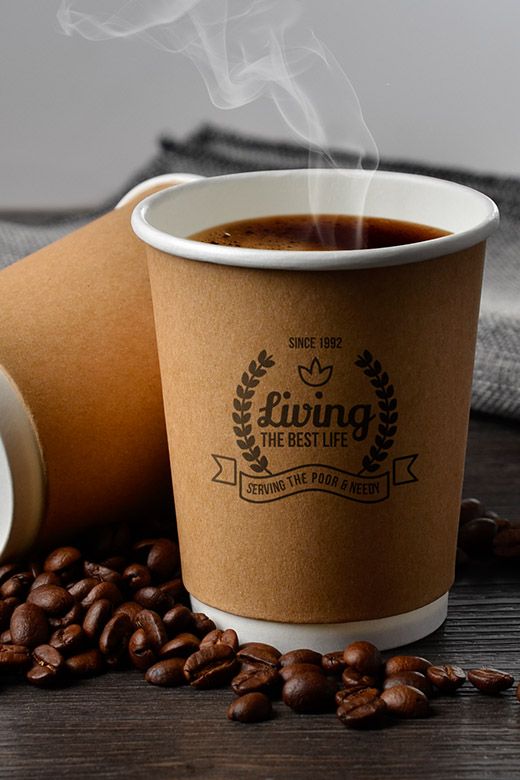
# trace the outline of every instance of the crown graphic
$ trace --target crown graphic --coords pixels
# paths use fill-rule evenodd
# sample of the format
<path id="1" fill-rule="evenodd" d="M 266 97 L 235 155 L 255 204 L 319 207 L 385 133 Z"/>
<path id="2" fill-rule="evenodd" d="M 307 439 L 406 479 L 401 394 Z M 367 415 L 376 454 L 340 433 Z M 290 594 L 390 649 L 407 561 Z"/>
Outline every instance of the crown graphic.
<path id="1" fill-rule="evenodd" d="M 329 365 L 322 368 L 322 367 L 317 357 L 314 357 L 309 367 L 299 365 L 297 370 L 302 381 L 307 385 L 315 387 L 319 387 L 325 385 L 331 378 L 333 370 L 333 366 Z"/>

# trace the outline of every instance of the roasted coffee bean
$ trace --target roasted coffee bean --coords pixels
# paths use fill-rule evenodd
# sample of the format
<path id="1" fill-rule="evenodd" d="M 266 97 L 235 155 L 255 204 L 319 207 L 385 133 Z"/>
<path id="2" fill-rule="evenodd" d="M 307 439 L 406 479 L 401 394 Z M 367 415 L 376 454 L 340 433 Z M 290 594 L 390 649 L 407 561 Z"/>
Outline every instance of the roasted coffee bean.
<path id="1" fill-rule="evenodd" d="M 433 694 L 433 691 L 431 683 L 428 677 L 419 672 L 413 671 L 406 671 L 400 673 L 391 675 L 385 679 L 383 686 L 384 690 L 400 685 L 411 686 L 418 689 L 428 697 L 426 698 L 431 698 Z"/>
<path id="2" fill-rule="evenodd" d="M 43 585 L 30 592 L 27 598 L 27 602 L 35 604 L 43 609 L 47 615 L 62 615 L 72 608 L 75 602 L 73 597 L 65 588 L 55 585 Z"/>
<path id="3" fill-rule="evenodd" d="M 157 662 L 157 656 L 150 644 L 148 638 L 143 629 L 138 629 L 131 635 L 128 646 L 128 651 L 131 663 L 138 670 L 145 671 Z M 184 666 L 182 661 L 181 668 Z"/>
<path id="4" fill-rule="evenodd" d="M 252 692 L 241 696 L 233 701 L 229 706 L 227 713 L 228 719 L 244 723 L 255 723 L 268 720 L 272 715 L 272 705 L 270 699 L 264 694 L 260 692 Z"/>
<path id="5" fill-rule="evenodd" d="M 60 617 L 56 616 L 48 616 L 49 624 L 52 630 L 55 630 L 59 628 L 63 628 L 73 624 L 80 624 L 83 618 L 84 610 L 80 604 L 75 603 L 69 611 Z"/>
<path id="6" fill-rule="evenodd" d="M 167 643 L 167 636 L 165 627 L 161 617 L 155 612 L 151 610 L 141 610 L 136 617 L 135 622 L 136 626 L 143 629 L 147 637 L 149 644 L 156 653 Z M 189 655 L 194 650 L 190 650 Z M 198 648 L 198 640 L 197 645 Z"/>
<path id="7" fill-rule="evenodd" d="M 514 682 L 513 676 L 506 672 L 496 669 L 495 668 L 481 668 L 468 670 L 467 677 L 471 684 L 483 693 L 491 695 L 497 694 L 506 690 L 513 686 Z"/>
<path id="8" fill-rule="evenodd" d="M 114 615 L 123 613 L 128 615 L 132 621 L 135 629 L 136 627 L 136 620 L 137 616 L 143 609 L 141 605 L 137 604 L 137 602 L 130 601 L 128 602 L 124 602 L 117 607 L 114 612 Z"/>
<path id="9" fill-rule="evenodd" d="M 493 542 L 497 529 L 495 520 L 485 517 L 480 517 L 467 521 L 460 529 L 458 539 L 458 546 L 471 556 L 478 557 L 492 554 Z"/>
<path id="10" fill-rule="evenodd" d="M 163 622 L 170 637 L 173 637 L 179 633 L 189 631 L 195 629 L 195 623 L 192 612 L 185 605 L 177 605 L 164 614 L 163 618 Z"/>
<path id="11" fill-rule="evenodd" d="M 65 665 L 59 671 L 46 664 L 35 663 L 26 673 L 25 677 L 27 682 L 32 685 L 41 688 L 54 688 L 66 684 L 70 675 Z"/>
<path id="12" fill-rule="evenodd" d="M 209 618 L 208 616 L 203 613 L 192 613 L 193 625 L 193 631 L 199 638 L 203 638 L 209 633 L 215 630 L 216 628 L 214 621 Z"/>
<path id="13" fill-rule="evenodd" d="M 287 652 L 279 657 L 279 663 L 281 667 L 288 666 L 294 664 L 313 664 L 321 667 L 322 661 L 322 655 L 312 650 L 304 649 L 298 649 Z"/>
<path id="14" fill-rule="evenodd" d="M 17 572 L 20 571 L 20 565 L 15 563 L 10 563 L 8 564 L 4 564 L 0 566 L 0 587 L 12 576 Z"/>
<path id="15" fill-rule="evenodd" d="M 237 653 L 239 646 L 239 641 L 236 632 L 232 629 L 221 630 L 219 629 L 215 629 L 204 636 L 204 637 L 200 642 L 200 646 L 202 647 L 219 643 L 226 644 L 230 646 Z"/>
<path id="16" fill-rule="evenodd" d="M 134 592 L 133 599 L 143 607 L 141 608 L 150 609 L 157 612 L 161 615 L 172 608 L 174 604 L 174 599 L 167 593 L 162 592 L 159 587 L 147 586 Z"/>
<path id="17" fill-rule="evenodd" d="M 184 665 L 184 674 L 191 686 L 202 689 L 220 687 L 228 683 L 237 671 L 237 662 L 233 649 L 224 643 L 204 647 L 188 657 Z"/>
<path id="18" fill-rule="evenodd" d="M 74 576 L 80 565 L 82 555 L 79 549 L 69 546 L 58 548 L 48 555 L 44 562 L 43 569 L 47 572 L 52 572 L 58 575 L 63 582 L 69 582 Z"/>
<path id="19" fill-rule="evenodd" d="M 263 666 L 241 672 L 232 679 L 231 684 L 232 689 L 236 694 L 241 696 L 245 694 L 256 692 L 272 692 L 280 683 L 280 676 L 277 670 L 271 667 Z"/>
<path id="20" fill-rule="evenodd" d="M 335 696 L 335 700 L 337 707 L 342 707 L 345 712 L 356 708 L 378 698 L 380 696 L 380 692 L 377 688 L 371 687 L 373 688 L 366 688 L 353 692 L 349 689 L 343 689 L 336 692 Z"/>
<path id="21" fill-rule="evenodd" d="M 48 585 L 61 585 L 61 580 L 55 573 L 51 572 L 44 572 L 36 576 L 30 587 L 31 591 L 41 586 Z"/>
<path id="22" fill-rule="evenodd" d="M 10 629 L 13 643 L 16 645 L 24 645 L 28 647 L 34 647 L 38 645 L 46 643 L 50 634 L 48 622 L 45 613 L 37 604 L 25 603 L 17 607 L 12 614 L 10 622 Z"/>
<path id="23" fill-rule="evenodd" d="M 0 635 L 0 644 L 12 644 L 12 636 L 10 630 L 11 629 L 5 629 Z"/>
<path id="24" fill-rule="evenodd" d="M 486 513 L 483 503 L 477 498 L 468 498 L 461 501 L 460 509 L 459 522 L 461 526 L 470 521 L 476 518 L 484 516 Z"/>
<path id="25" fill-rule="evenodd" d="M 43 562 L 36 560 L 31 560 L 25 568 L 30 571 L 33 577 L 34 578 L 38 577 L 43 571 Z"/>
<path id="26" fill-rule="evenodd" d="M 65 661 L 66 670 L 76 677 L 87 677 L 96 675 L 103 671 L 104 665 L 104 661 L 101 652 L 97 649 L 90 649 L 67 658 Z"/>
<path id="27" fill-rule="evenodd" d="M 119 585 L 123 580 L 122 574 L 100 564 L 89 561 L 83 561 L 83 571 L 86 578 L 93 578 L 100 582 L 110 582 Z"/>
<path id="28" fill-rule="evenodd" d="M 520 684 L 519 684 L 516 689 L 516 697 L 519 702 L 520 700 Z"/>
<path id="29" fill-rule="evenodd" d="M 5 601 L 0 601 L 0 630 L 6 629 L 9 625 L 10 619 L 16 605 L 10 603 Z"/>
<path id="30" fill-rule="evenodd" d="M 68 569 L 82 559 L 82 555 L 79 549 L 70 546 L 58 547 L 46 557 L 43 567 L 44 571 L 49 572 L 59 572 L 65 569 Z"/>
<path id="31" fill-rule="evenodd" d="M 121 555 L 115 555 L 105 559 L 101 563 L 101 565 L 107 568 L 122 574 L 128 562 L 126 557 Z"/>
<path id="32" fill-rule="evenodd" d="M 437 689 L 443 693 L 452 693 L 462 686 L 466 680 L 466 674 L 460 667 L 452 665 L 442 665 L 440 666 L 430 666 L 427 670 L 426 675 L 428 679 Z"/>
<path id="33" fill-rule="evenodd" d="M 87 595 L 82 601 L 81 603 L 83 607 L 88 608 L 97 600 L 102 599 L 110 601 L 113 606 L 117 606 L 123 601 L 121 592 L 116 584 L 109 582 L 99 582 Z"/>
<path id="34" fill-rule="evenodd" d="M 372 675 L 364 674 L 351 667 L 347 666 L 343 671 L 342 676 L 342 682 L 345 688 L 352 692 L 361 690 L 365 688 L 371 688 L 376 686 L 377 682 L 377 678 Z"/>
<path id="35" fill-rule="evenodd" d="M 149 683 L 154 685 L 170 687 L 175 687 L 186 684 L 186 678 L 184 672 L 184 660 L 180 658 L 170 658 L 159 661 L 148 669 L 145 675 L 145 680 Z"/>
<path id="36" fill-rule="evenodd" d="M 62 671 L 65 665 L 64 658 L 58 650 L 49 644 L 44 644 L 36 647 L 32 652 L 33 661 L 38 665 L 47 667 L 57 674 Z"/>
<path id="37" fill-rule="evenodd" d="M 309 673 L 313 674 L 316 673 L 325 676 L 320 664 L 320 666 L 310 663 L 301 663 L 297 664 L 293 664 L 282 667 L 278 670 L 279 675 L 284 682 L 289 680 L 296 676 L 297 677 Z M 273 667 L 265 667 L 268 668 L 275 668 Z M 261 666 L 256 668 L 262 668 Z"/>
<path id="38" fill-rule="evenodd" d="M 112 616 L 113 607 L 110 601 L 106 599 L 99 599 L 92 604 L 85 615 L 82 626 L 84 633 L 90 641 L 97 641 L 103 629 Z"/>
<path id="39" fill-rule="evenodd" d="M 57 675 L 55 671 L 48 667 L 35 664 L 26 672 L 26 681 L 32 685 L 43 688 L 52 687 L 58 683 L 60 679 L 59 675 Z"/>
<path id="40" fill-rule="evenodd" d="M 138 563 L 133 563 L 126 567 L 123 572 L 123 579 L 130 591 L 135 591 L 150 585 L 152 581 L 151 572 L 146 566 Z"/>
<path id="41" fill-rule="evenodd" d="M 372 675 L 379 675 L 383 662 L 381 654 L 375 645 L 370 642 L 364 641 L 358 641 L 350 644 L 346 647 L 343 654 L 343 658 L 347 667 L 351 667 L 362 674 Z"/>
<path id="42" fill-rule="evenodd" d="M 348 728 L 364 730 L 380 728 L 385 724 L 387 710 L 385 702 L 379 697 L 370 700 L 352 709 L 345 709 L 343 705 L 339 706 L 336 712 L 338 719 Z"/>
<path id="43" fill-rule="evenodd" d="M 346 666 L 343 657 L 343 651 L 333 651 L 322 656 L 322 668 L 326 674 L 338 676 L 342 674 Z"/>
<path id="44" fill-rule="evenodd" d="M 269 644 L 261 643 L 247 643 L 241 647 L 237 655 L 238 661 L 250 664 L 257 664 L 270 666 L 274 668 L 278 667 L 281 654 L 279 650 Z"/>
<path id="45" fill-rule="evenodd" d="M 353 695 L 368 689 L 368 686 L 364 683 L 353 683 L 347 688 L 340 689 L 345 691 L 345 695 Z"/>
<path id="46" fill-rule="evenodd" d="M 87 577 L 80 580 L 67 586 L 67 590 L 77 602 L 82 602 L 95 586 L 99 584 L 98 580 L 91 577 Z"/>
<path id="47" fill-rule="evenodd" d="M 166 581 L 159 585 L 159 589 L 170 597 L 172 604 L 174 604 L 181 596 L 185 592 L 183 582 L 179 577 L 175 579 Z"/>
<path id="48" fill-rule="evenodd" d="M 127 648 L 129 640 L 133 632 L 133 625 L 129 616 L 123 613 L 112 617 L 105 626 L 99 638 L 99 648 L 104 655 L 114 658 L 119 658 L 124 654 Z"/>
<path id="49" fill-rule="evenodd" d="M 329 678 L 319 671 L 311 671 L 292 677 L 283 684 L 282 695 L 284 703 L 294 711 L 301 714 L 326 712 L 334 710 L 334 688 Z M 283 671 L 290 667 L 285 667 Z"/>
<path id="50" fill-rule="evenodd" d="M 276 671 L 278 671 L 277 667 L 269 667 L 265 665 L 261 664 L 253 663 L 242 662 L 238 661 L 240 665 L 239 670 L 241 672 L 250 671 L 254 671 L 260 669 L 273 669 Z"/>
<path id="51" fill-rule="evenodd" d="M 385 689 L 381 694 L 381 699 L 385 702 L 388 712 L 393 716 L 401 718 L 417 718 L 426 717 L 430 712 L 430 707 L 427 696 L 421 691 L 414 687 L 407 685 L 399 685 Z"/>
<path id="52" fill-rule="evenodd" d="M 3 583 L 0 589 L 0 597 L 4 599 L 9 598 L 16 598 L 23 599 L 28 591 L 34 579 L 31 572 L 20 572 L 13 575 Z"/>
<path id="53" fill-rule="evenodd" d="M 172 658 L 174 657 L 187 658 L 198 650 L 200 645 L 200 639 L 191 633 L 181 633 L 174 638 L 166 642 L 160 649 L 159 655 L 164 658 Z"/>
<path id="54" fill-rule="evenodd" d="M 14 644 L 0 644 L 0 671 L 5 670 L 11 671 L 24 668 L 30 663 L 30 652 L 26 646 Z"/>
<path id="55" fill-rule="evenodd" d="M 19 599 L 15 597 L 7 597 L 1 602 L 0 603 L 4 604 L 7 608 L 11 609 L 11 615 L 13 610 L 23 602 Z"/>
<path id="56" fill-rule="evenodd" d="M 493 550 L 496 557 L 503 558 L 520 558 L 520 526 L 516 526 L 508 529 L 500 530 L 496 535 L 493 541 Z"/>
<path id="57" fill-rule="evenodd" d="M 408 671 L 416 671 L 425 674 L 428 668 L 432 665 L 430 661 L 422 657 L 416 656 L 400 655 L 389 658 L 385 665 L 385 672 L 386 676 Z"/>
<path id="58" fill-rule="evenodd" d="M 147 565 L 157 581 L 164 582 L 173 577 L 179 566 L 179 553 L 178 546 L 172 541 L 166 538 L 162 538 L 156 540 L 149 550 L 147 558 Z"/>
<path id="59" fill-rule="evenodd" d="M 49 640 L 49 644 L 56 649 L 63 655 L 70 655 L 75 653 L 81 649 L 85 643 L 86 639 L 86 635 L 80 625 L 76 624 L 72 624 L 64 628 L 61 628 L 54 631 Z"/>

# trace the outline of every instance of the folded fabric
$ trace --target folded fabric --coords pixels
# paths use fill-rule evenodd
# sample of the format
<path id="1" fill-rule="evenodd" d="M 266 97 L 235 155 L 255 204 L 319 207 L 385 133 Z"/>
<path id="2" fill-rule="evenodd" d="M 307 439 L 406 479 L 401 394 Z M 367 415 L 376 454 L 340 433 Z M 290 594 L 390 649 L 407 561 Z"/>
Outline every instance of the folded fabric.
<path id="1" fill-rule="evenodd" d="M 520 420 L 520 178 L 476 174 L 456 169 L 419 165 L 392 160 L 383 160 L 378 168 L 424 174 L 452 180 L 484 192 L 496 201 L 501 213 L 501 227 L 489 241 L 479 326 L 472 400 L 472 409 Z M 120 197 L 132 186 L 149 177 L 170 172 L 186 172 L 210 175 L 244 171 L 307 167 L 307 150 L 297 145 L 253 138 L 213 126 L 204 126 L 182 141 L 163 137 L 158 153 L 148 164 L 136 173 L 115 196 L 95 210 L 78 214 L 49 218 L 28 224 L 12 220 L 0 220 L 0 268 L 5 266 L 57 239 L 113 207 Z M 346 152 L 337 152 L 335 157 L 339 165 L 349 167 L 352 161 Z"/>

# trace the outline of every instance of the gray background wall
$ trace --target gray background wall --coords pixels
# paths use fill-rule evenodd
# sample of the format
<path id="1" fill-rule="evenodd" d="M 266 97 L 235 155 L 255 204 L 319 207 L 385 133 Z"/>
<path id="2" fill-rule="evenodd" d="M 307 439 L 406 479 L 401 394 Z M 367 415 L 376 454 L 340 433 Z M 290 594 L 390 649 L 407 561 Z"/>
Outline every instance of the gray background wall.
<path id="1" fill-rule="evenodd" d="M 161 132 L 181 136 L 205 120 L 267 136 L 273 133 L 273 115 L 263 103 L 226 113 L 212 107 L 198 72 L 183 56 L 167 54 L 134 39 L 95 43 L 61 34 L 56 18 L 59 0 L 0 0 L 0 208 L 81 206 L 95 203 L 119 187 L 154 151 L 155 140 Z M 308 18 L 339 59 L 357 91 L 366 119 L 382 155 L 463 167 L 475 170 L 520 175 L 520 2 L 512 0 L 302 0 Z M 276 136 L 290 135 L 276 124 Z"/>

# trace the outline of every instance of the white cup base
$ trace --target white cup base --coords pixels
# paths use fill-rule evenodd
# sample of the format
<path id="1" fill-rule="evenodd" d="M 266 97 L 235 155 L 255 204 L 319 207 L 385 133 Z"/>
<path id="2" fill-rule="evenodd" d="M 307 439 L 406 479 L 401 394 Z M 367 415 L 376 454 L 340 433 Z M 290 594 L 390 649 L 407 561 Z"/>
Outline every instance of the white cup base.
<path id="1" fill-rule="evenodd" d="M 341 649 L 351 642 L 359 640 L 371 641 L 381 650 L 389 649 L 414 642 L 428 635 L 438 628 L 447 617 L 448 592 L 432 602 L 418 609 L 398 615 L 373 620 L 339 623 L 317 624 L 291 624 L 247 618 L 223 611 L 205 604 L 194 597 L 190 596 L 193 611 L 205 613 L 220 629 L 233 628 L 237 633 L 242 644 L 255 641 L 275 645 L 282 653 L 293 649 L 308 648 L 324 654 Z"/>

